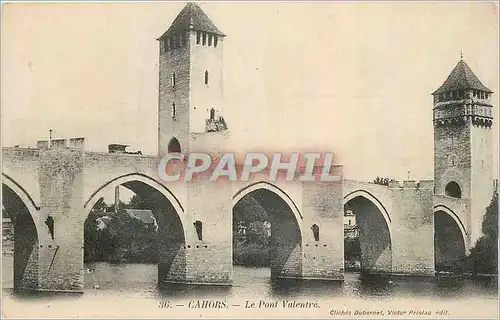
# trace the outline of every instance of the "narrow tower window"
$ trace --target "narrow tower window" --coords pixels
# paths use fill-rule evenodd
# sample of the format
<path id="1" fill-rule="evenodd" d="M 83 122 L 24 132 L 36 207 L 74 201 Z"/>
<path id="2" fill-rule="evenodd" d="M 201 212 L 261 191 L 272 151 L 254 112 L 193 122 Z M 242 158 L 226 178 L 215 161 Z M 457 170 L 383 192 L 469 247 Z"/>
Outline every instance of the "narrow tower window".
<path id="1" fill-rule="evenodd" d="M 213 121 L 215 120 L 215 110 L 216 109 L 212 108 L 210 110 L 210 120 Z"/>
<path id="2" fill-rule="evenodd" d="M 175 72 L 172 72 L 172 80 L 171 78 L 172 86 L 175 87 L 176 85 L 176 76 Z"/>
<path id="3" fill-rule="evenodd" d="M 205 72 L 205 75 L 204 80 L 205 84 L 208 84 L 209 82 L 209 73 L 207 69 Z"/>
<path id="4" fill-rule="evenodd" d="M 175 121 L 176 117 L 176 107 L 175 102 L 172 102 L 172 111 L 171 109 L 172 113 L 172 117 Z"/>

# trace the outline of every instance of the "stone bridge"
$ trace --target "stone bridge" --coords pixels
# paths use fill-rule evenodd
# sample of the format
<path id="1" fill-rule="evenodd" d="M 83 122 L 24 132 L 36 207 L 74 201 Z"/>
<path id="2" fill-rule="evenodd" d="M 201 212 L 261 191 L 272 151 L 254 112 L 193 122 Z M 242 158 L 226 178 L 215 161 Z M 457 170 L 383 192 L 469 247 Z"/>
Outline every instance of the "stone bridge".
<path id="1" fill-rule="evenodd" d="M 252 176 L 249 182 L 212 182 L 201 179 L 189 182 L 165 182 L 158 178 L 159 157 L 124 154 L 87 152 L 77 148 L 32 149 L 16 148 L 3 148 L 2 191 L 4 206 L 13 219 L 15 227 L 15 256 L 14 279 L 16 288 L 55 291 L 83 291 L 83 261 L 84 223 L 90 212 L 103 196 L 119 186 L 126 187 L 148 201 L 159 225 L 158 235 L 160 244 L 158 271 L 158 283 L 166 282 L 229 285 L 232 281 L 233 210 L 264 210 L 271 219 L 272 254 L 271 277 L 276 278 L 342 280 L 344 275 L 343 230 L 344 206 L 356 213 L 360 232 L 362 272 L 375 273 L 413 275 L 434 275 L 434 213 L 438 212 L 453 220 L 458 227 L 462 247 L 468 245 L 466 216 L 467 204 L 464 200 L 433 196 L 433 186 L 431 181 L 395 183 L 386 186 L 342 179 L 338 182 L 268 182 L 266 173 Z M 342 166 L 337 166 L 336 173 L 342 175 Z"/>

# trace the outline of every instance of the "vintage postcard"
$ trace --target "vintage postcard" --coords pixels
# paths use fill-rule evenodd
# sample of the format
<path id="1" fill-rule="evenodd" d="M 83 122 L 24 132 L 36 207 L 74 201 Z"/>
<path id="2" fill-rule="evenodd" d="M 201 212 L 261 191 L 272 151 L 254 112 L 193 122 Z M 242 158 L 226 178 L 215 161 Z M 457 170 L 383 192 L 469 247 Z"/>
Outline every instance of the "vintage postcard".
<path id="1" fill-rule="evenodd" d="M 1 276 L 2 318 L 228 318 L 417 319 L 498 318 L 498 179 L 499 3 L 494 1 L 475 2 L 2 2 L 1 32 L 2 236 Z"/>

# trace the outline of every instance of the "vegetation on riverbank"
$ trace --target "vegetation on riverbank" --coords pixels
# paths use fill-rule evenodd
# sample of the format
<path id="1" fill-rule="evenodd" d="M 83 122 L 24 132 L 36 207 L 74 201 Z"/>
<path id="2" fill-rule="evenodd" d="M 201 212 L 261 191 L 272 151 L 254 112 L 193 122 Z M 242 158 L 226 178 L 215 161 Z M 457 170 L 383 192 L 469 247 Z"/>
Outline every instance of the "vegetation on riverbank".
<path id="1" fill-rule="evenodd" d="M 474 275 L 483 274 L 498 275 L 498 197 L 498 193 L 495 193 L 490 204 L 486 209 L 486 211 L 482 225 L 482 229 L 483 235 L 480 237 L 468 256 L 465 261 L 465 271 Z"/>
<path id="2" fill-rule="evenodd" d="M 95 262 L 99 261 L 118 262 L 128 262 L 157 263 L 158 259 L 158 246 L 155 228 L 145 224 L 140 220 L 132 217 L 124 210 L 135 206 L 134 203 L 129 204 L 120 203 L 118 210 L 115 212 L 113 205 L 108 205 L 103 202 L 94 208 L 87 219 L 85 225 L 84 254 L 85 262 Z"/>

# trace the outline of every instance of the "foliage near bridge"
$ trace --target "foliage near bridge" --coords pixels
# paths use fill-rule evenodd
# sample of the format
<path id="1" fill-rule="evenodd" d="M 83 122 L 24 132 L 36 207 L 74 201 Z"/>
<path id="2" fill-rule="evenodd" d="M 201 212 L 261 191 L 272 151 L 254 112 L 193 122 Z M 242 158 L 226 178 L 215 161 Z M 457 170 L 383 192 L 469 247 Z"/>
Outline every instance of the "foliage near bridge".
<path id="1" fill-rule="evenodd" d="M 495 193 L 490 204 L 486 209 L 486 211 L 482 225 L 483 236 L 478 240 L 476 244 L 471 250 L 471 252 L 466 261 L 467 271 L 471 272 L 474 274 L 498 274 L 498 197 L 498 193 Z"/>
<path id="2" fill-rule="evenodd" d="M 158 243 L 155 229 L 139 220 L 132 217 L 124 210 L 129 209 L 147 209 L 140 205 L 141 201 L 138 197 L 134 196 L 130 202 L 126 204 L 121 202 L 117 211 L 115 212 L 114 205 L 108 205 L 103 202 L 96 206 L 87 219 L 85 226 L 85 237 L 84 254 L 85 262 L 107 261 L 112 262 L 127 262 L 158 263 Z"/>

